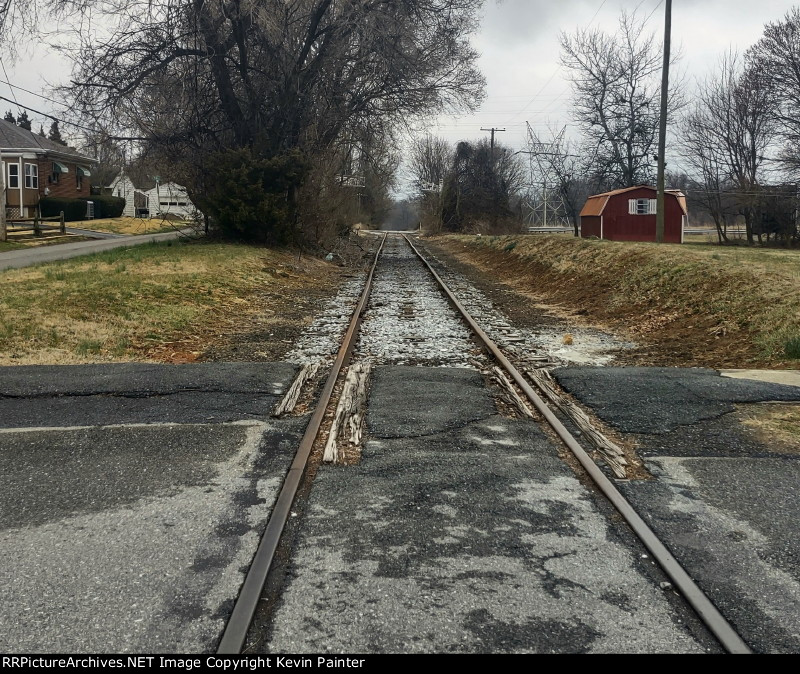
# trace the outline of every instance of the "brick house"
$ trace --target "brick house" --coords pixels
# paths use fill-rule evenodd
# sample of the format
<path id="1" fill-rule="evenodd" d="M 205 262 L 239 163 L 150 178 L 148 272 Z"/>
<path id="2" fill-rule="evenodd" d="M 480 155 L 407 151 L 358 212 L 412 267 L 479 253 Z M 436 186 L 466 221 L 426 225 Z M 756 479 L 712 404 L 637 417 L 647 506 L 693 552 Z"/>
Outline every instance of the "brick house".
<path id="1" fill-rule="evenodd" d="M 0 149 L 3 164 L 7 217 L 33 217 L 40 198 L 47 196 L 70 197 L 90 197 L 90 166 L 97 160 L 81 154 L 74 149 L 33 133 L 0 118 Z"/>

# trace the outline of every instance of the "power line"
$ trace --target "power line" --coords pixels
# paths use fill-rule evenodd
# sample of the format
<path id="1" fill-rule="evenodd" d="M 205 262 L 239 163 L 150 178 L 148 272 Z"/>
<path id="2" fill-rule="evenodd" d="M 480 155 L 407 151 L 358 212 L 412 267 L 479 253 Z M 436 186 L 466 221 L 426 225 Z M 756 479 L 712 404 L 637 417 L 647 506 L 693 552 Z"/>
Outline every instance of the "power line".
<path id="1" fill-rule="evenodd" d="M 550 77 L 529 102 L 522 110 L 514 114 L 509 120 L 509 122 L 527 111 L 530 106 L 539 96 L 544 90 L 563 69 L 563 67 L 560 63 L 559 65 Z M 593 16 L 587 24 L 587 28 L 592 24 L 607 2 L 607 0 L 603 0 Z"/>
<path id="2" fill-rule="evenodd" d="M 36 92 L 17 85 L 13 85 L 10 81 L 4 80 L 0 80 L 0 83 L 8 85 L 12 91 L 12 95 L 14 89 L 24 92 L 37 97 L 54 104 L 63 106 L 64 102 L 60 102 Z M 5 72 L 5 68 L 3 68 L 4 74 Z M 8 76 L 6 73 L 6 79 Z"/>
<path id="3" fill-rule="evenodd" d="M 97 129 L 82 125 L 19 103 L 13 93 L 13 89 L 17 89 L 25 92 L 57 105 L 65 105 L 62 103 L 54 100 L 43 95 L 12 84 L 8 81 L 0 80 L 0 83 L 4 83 L 10 87 L 15 100 L 13 101 L 0 95 L 0 100 L 15 104 L 19 107 L 34 113 L 64 124 L 92 133 L 97 133 Z M 143 141 L 149 139 L 142 137 L 114 136 L 108 135 L 107 139 L 118 141 Z M 0 65 L 2 64 L 2 60 L 0 60 Z"/>
<path id="4" fill-rule="evenodd" d="M 660 0 L 653 10 L 651 12 L 647 17 L 644 22 L 646 24 L 649 20 L 655 13 L 660 7 L 663 4 L 664 0 Z"/>
<path id="5" fill-rule="evenodd" d="M 588 28 L 603 8 L 607 1 L 608 0 L 603 0 L 603 1 L 587 25 L 587 29 Z"/>
<path id="6" fill-rule="evenodd" d="M 14 98 L 14 102 L 19 106 L 16 96 L 14 92 L 14 88 L 8 81 L 4 82 L 9 86 L 11 93 L 12 97 Z M 6 78 L 8 79 L 7 71 L 6 70 L 3 59 L 0 56 L 0 65 Z"/>
<path id="7" fill-rule="evenodd" d="M 16 102 L 3 96 L 0 96 L 0 100 L 2 100 L 11 103 L 15 103 L 19 107 L 63 124 L 67 124 L 80 129 L 94 133 L 96 130 L 79 124 L 62 119 L 51 114 L 40 111 L 29 106 L 23 105 Z"/>

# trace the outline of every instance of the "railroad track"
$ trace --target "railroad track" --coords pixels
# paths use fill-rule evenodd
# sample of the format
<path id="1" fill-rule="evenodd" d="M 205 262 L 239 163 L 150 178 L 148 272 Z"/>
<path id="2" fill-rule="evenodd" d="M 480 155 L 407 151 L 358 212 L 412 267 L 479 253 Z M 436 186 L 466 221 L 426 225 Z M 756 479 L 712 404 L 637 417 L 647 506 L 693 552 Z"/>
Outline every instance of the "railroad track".
<path id="1" fill-rule="evenodd" d="M 728 653 L 750 653 L 750 648 L 618 490 L 613 482 L 568 429 L 542 397 L 553 399 L 546 383 L 527 367 L 513 362 L 517 354 L 510 358 L 475 320 L 418 247 L 405 235 L 395 236 L 387 240 L 396 255 L 400 246 L 406 244 L 468 329 L 470 338 L 476 340 L 483 352 L 479 357 L 483 365 L 490 364 L 500 368 L 510 393 L 521 398 L 520 407 L 531 405 L 572 454 L 608 501 L 624 519 L 684 599 Z M 371 334 L 358 335 L 362 320 L 374 288 L 378 263 L 387 245 L 385 234 L 379 246 L 347 329 L 275 505 L 255 556 L 217 649 L 218 654 L 233 654 L 241 652 L 281 541 L 281 536 L 291 515 L 293 505 L 314 448 L 323 440 L 320 436 L 326 428 L 325 419 L 332 417 L 334 393 L 342 388 L 344 374 L 356 348 L 379 359 L 381 348 L 386 348 L 387 336 L 373 326 Z M 453 326 L 445 326 L 439 340 L 453 339 L 444 364 L 459 365 L 459 360 L 469 359 L 461 340 L 465 337 Z M 417 362 L 413 350 L 418 346 L 413 338 L 400 346 L 389 343 L 388 348 L 408 350 L 405 362 L 425 365 L 426 352 L 421 347 Z M 408 320 L 431 308 L 406 305 L 391 307 L 393 313 L 408 314 Z M 390 285 L 378 291 L 390 295 L 397 290 Z M 378 301 L 380 306 L 392 301 L 386 297 Z M 608 464 L 614 468 L 613 457 Z"/>

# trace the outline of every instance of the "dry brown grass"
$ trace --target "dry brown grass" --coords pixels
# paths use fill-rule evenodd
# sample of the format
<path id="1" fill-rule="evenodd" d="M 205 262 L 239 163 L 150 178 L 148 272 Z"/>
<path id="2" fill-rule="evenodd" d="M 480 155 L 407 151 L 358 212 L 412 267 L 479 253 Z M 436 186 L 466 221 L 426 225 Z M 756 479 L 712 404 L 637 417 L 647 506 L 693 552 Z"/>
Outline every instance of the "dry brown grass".
<path id="1" fill-rule="evenodd" d="M 739 409 L 739 416 L 742 423 L 755 431 L 759 437 L 766 445 L 771 446 L 777 445 L 776 449 L 800 453 L 800 405 L 774 404 L 748 406 L 744 409 Z"/>
<path id="2" fill-rule="evenodd" d="M 582 315 L 596 324 L 610 326 L 637 341 L 653 344 L 652 359 L 663 364 L 684 364 L 735 367 L 800 367 L 792 346 L 800 340 L 800 251 L 702 245 L 662 245 L 585 240 L 559 236 L 527 236 L 485 237 L 455 236 L 437 238 L 436 243 L 463 260 L 495 274 L 524 294 L 536 296 L 539 300 Z"/>
<path id="3" fill-rule="evenodd" d="M 77 228 L 103 232 L 130 235 L 151 234 L 166 231 L 172 231 L 186 226 L 186 222 L 166 220 L 124 217 L 111 218 L 80 221 L 67 223 L 67 226 Z"/>
<path id="4" fill-rule="evenodd" d="M 79 363 L 141 360 L 194 360 L 203 349 L 234 332 L 238 322 L 246 321 L 249 315 L 266 310 L 257 300 L 265 290 L 289 297 L 303 293 L 306 285 L 317 283 L 336 284 L 336 267 L 313 258 L 299 259 L 290 253 L 236 244 L 165 242 L 0 273 L 0 365 Z M 172 344 L 192 345 L 193 350 L 176 355 Z"/>

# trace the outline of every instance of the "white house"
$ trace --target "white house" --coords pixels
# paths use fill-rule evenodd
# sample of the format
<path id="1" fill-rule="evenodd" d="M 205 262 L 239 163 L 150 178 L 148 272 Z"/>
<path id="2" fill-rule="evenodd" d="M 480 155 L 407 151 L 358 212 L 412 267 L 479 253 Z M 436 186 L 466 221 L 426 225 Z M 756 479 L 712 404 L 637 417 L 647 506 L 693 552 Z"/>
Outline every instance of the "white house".
<path id="1" fill-rule="evenodd" d="M 183 219 L 190 218 L 196 210 L 188 196 L 186 188 L 171 181 L 163 184 L 159 184 L 146 192 L 148 200 L 151 217 L 158 215 L 173 215 Z"/>
<path id="2" fill-rule="evenodd" d="M 123 215 L 131 217 L 141 216 L 145 211 L 150 218 L 166 215 L 171 215 L 181 218 L 186 219 L 192 216 L 196 210 L 188 196 L 186 188 L 172 182 L 161 184 L 156 183 L 152 189 L 144 190 L 137 188 L 129 176 L 122 171 L 111 183 L 108 188 L 113 196 L 124 198 L 126 202 Z"/>
<path id="3" fill-rule="evenodd" d="M 120 174 L 115 177 L 108 188 L 112 196 L 124 198 L 126 202 L 122 215 L 129 217 L 136 217 L 141 214 L 143 210 L 148 210 L 147 193 L 136 188 L 132 180 L 122 171 Z"/>

